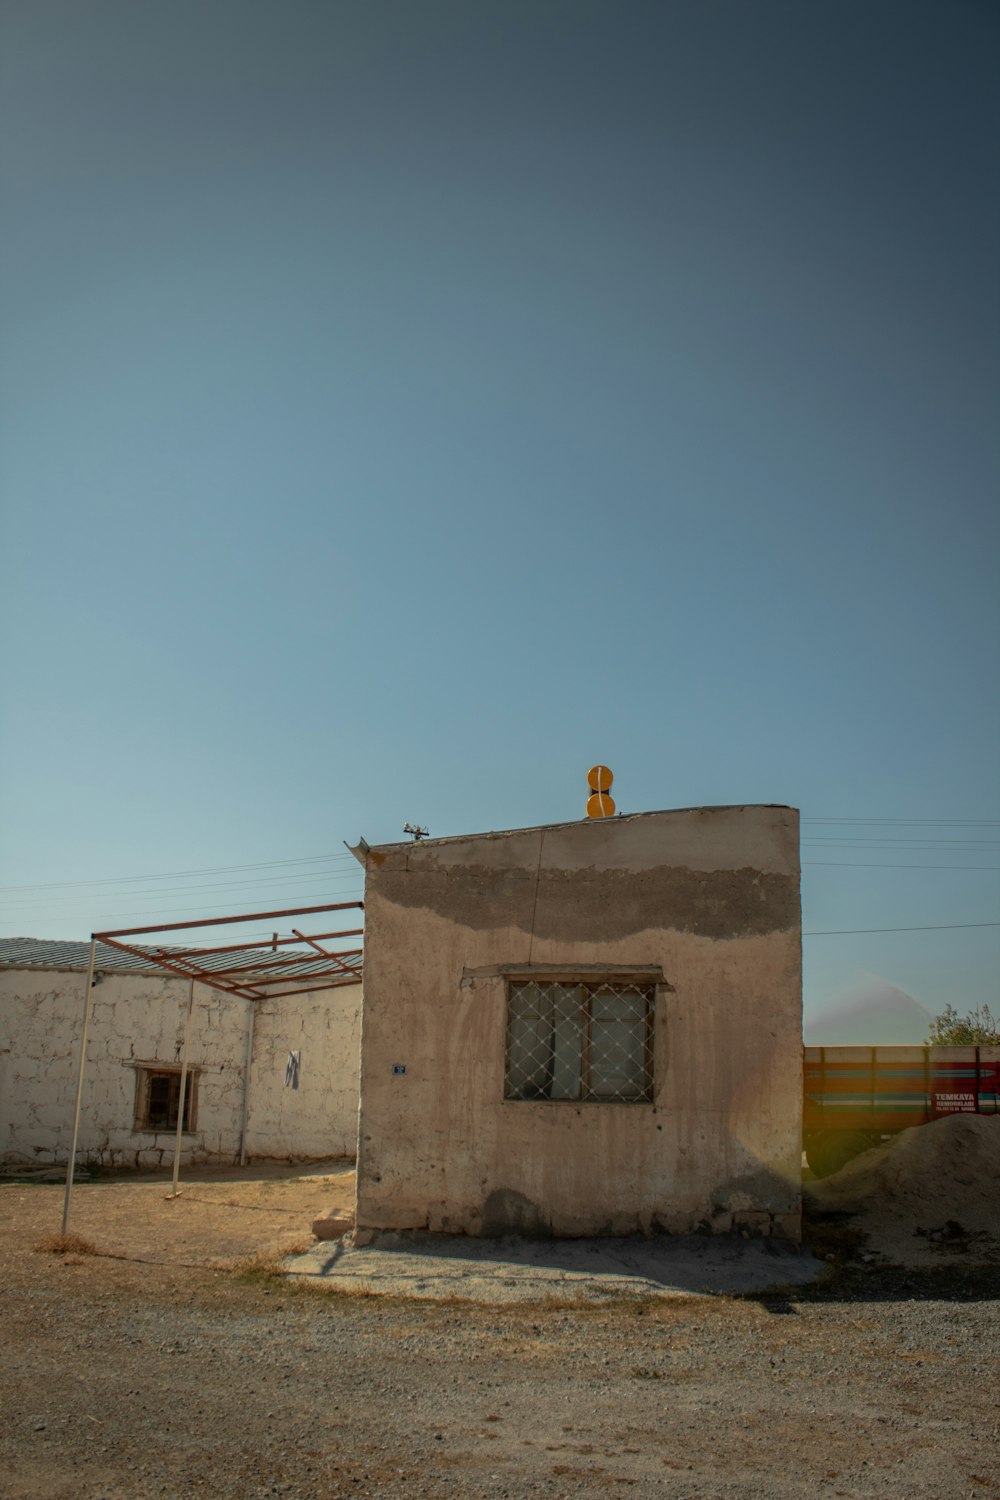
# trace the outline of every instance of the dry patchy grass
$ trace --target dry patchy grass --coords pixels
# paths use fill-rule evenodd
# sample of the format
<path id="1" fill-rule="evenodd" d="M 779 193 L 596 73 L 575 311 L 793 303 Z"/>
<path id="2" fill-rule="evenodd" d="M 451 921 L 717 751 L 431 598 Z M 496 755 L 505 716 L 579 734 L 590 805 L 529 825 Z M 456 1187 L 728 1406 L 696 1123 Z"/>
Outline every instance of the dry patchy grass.
<path id="1" fill-rule="evenodd" d="M 315 1296 L 359 1299 L 374 1297 L 377 1293 L 370 1282 L 360 1281 L 354 1286 L 330 1283 L 321 1278 L 305 1276 L 286 1266 L 287 1259 L 304 1253 L 313 1247 L 311 1242 L 293 1244 L 278 1249 L 267 1249 L 233 1260 L 226 1268 L 241 1283 L 273 1290 L 280 1288 L 282 1296 L 304 1297 Z M 407 1298 L 393 1298 L 392 1301 L 405 1301 Z"/>
<path id="2" fill-rule="evenodd" d="M 78 1234 L 55 1232 L 34 1243 L 32 1248 L 37 1252 L 57 1254 L 71 1254 L 85 1256 L 99 1256 L 106 1254 L 92 1241 Z"/>
<path id="3" fill-rule="evenodd" d="M 279 1248 L 267 1248 L 233 1259 L 226 1268 L 232 1272 L 240 1279 L 246 1281 L 262 1282 L 288 1279 L 288 1274 L 283 1262 L 289 1257 L 302 1254 L 312 1247 L 312 1242 L 300 1242 Z"/>

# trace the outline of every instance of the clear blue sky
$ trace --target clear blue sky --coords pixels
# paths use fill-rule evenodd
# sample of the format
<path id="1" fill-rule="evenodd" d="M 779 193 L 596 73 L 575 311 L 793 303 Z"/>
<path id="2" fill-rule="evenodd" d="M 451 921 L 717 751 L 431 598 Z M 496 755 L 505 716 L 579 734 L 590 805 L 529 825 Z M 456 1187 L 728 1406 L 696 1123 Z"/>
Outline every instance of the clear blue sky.
<path id="1" fill-rule="evenodd" d="M 805 930 L 997 922 L 1000 913 L 998 502 L 1000 15 L 990 3 L 508 0 L 269 0 L 7 0 L 1 15 L 0 463 L 3 515 L 2 933 L 79 938 L 97 926 L 355 894 L 360 870 L 347 859 L 267 865 L 343 851 L 342 839 L 394 840 L 408 818 L 443 834 L 563 820 L 582 814 L 586 767 L 608 761 L 622 810 L 766 800 L 798 804 L 805 818 L 954 819 L 961 823 L 803 824 Z M 1000 928 L 807 939 L 806 1012 L 870 975 L 903 987 L 929 1008 L 995 1001 Z M 259 869 L 126 882 L 120 878 L 248 865 Z"/>

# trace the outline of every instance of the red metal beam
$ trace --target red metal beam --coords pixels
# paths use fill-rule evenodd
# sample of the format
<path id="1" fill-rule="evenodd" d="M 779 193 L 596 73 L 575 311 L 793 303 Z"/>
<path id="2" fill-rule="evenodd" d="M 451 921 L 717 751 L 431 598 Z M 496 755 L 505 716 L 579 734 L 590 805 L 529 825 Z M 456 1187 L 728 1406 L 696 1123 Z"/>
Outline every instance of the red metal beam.
<path id="1" fill-rule="evenodd" d="M 274 985 L 299 981 L 304 987 L 309 979 L 314 979 L 321 982 L 331 978 L 340 978 L 344 975 L 360 977 L 361 971 L 360 966 L 345 965 L 340 968 L 332 969 L 319 969 L 311 973 L 296 974 L 292 971 L 253 980 L 254 985 L 262 990 Z M 322 987 L 321 983 L 315 987 Z"/>
<path id="2" fill-rule="evenodd" d="M 312 992 L 347 987 L 363 983 L 360 975 L 354 979 L 344 978 L 323 984 L 317 984 L 274 993 L 259 998 L 270 1000 L 287 996 L 306 994 Z"/>
<path id="3" fill-rule="evenodd" d="M 249 951 L 255 948 L 265 948 L 271 950 L 277 947 L 298 943 L 299 939 L 295 937 L 279 938 L 275 941 L 274 937 L 260 940 L 219 946 L 212 948 L 161 948 L 157 946 L 155 951 L 162 951 L 175 958 L 236 952 Z M 364 928 L 314 934 L 315 940 L 328 940 L 341 937 L 363 935 Z"/>
<path id="4" fill-rule="evenodd" d="M 223 983 L 213 984 L 206 971 L 200 969 L 195 966 L 184 966 L 161 957 L 153 958 L 146 952 L 116 940 L 106 933 L 98 939 L 112 947 L 136 957 L 158 968 L 165 968 L 185 979 L 194 979 L 205 983 L 211 987 L 235 993 L 245 992 L 233 990 L 231 985 Z M 245 998 L 263 998 L 248 993 Z"/>
<path id="5" fill-rule="evenodd" d="M 356 972 L 340 962 L 338 956 L 330 953 L 319 946 L 318 942 L 304 935 L 297 928 L 293 928 L 293 933 L 303 941 L 312 947 L 325 958 L 338 964 L 339 967 L 349 972 Z"/>
<path id="6" fill-rule="evenodd" d="M 92 937 L 105 942 L 113 938 L 194 929 L 204 927 L 252 922 L 358 908 L 363 909 L 363 901 L 348 902 L 252 913 L 248 915 L 220 917 L 198 921 L 182 922 L 93 933 Z"/>
<path id="7" fill-rule="evenodd" d="M 331 955 L 324 949 L 320 946 L 317 938 L 304 935 L 298 928 L 293 928 L 292 931 L 294 936 L 302 942 L 313 948 L 318 953 L 328 959 Z"/>
<path id="8" fill-rule="evenodd" d="M 365 909 L 362 900 L 203 920 L 117 930 L 91 934 L 94 939 L 135 958 L 146 965 L 250 1001 L 280 998 L 360 984 L 362 948 L 334 952 L 320 947 L 318 942 L 363 935 L 363 927 L 309 936 L 296 929 L 292 938 L 271 938 L 206 948 L 169 949 L 160 944 L 137 946 L 121 939 L 248 922 L 258 922 L 330 912 Z M 313 973 L 294 973 L 296 964 L 311 961 L 305 954 L 291 954 L 272 959 L 253 956 L 260 950 L 271 950 L 300 943 L 317 952 L 328 964 Z M 246 955 L 249 962 L 215 970 L 198 962 L 199 958 L 228 953 Z M 287 972 L 259 977 L 261 971 L 279 968 Z M 271 988 L 278 983 L 295 986 L 282 991 Z"/>
<path id="9" fill-rule="evenodd" d="M 203 967 L 192 962 L 191 967 L 207 974 L 226 976 L 233 975 L 254 975 L 262 971 L 278 968 L 286 968 L 314 961 L 312 954 L 300 954 L 267 960 L 253 958 L 245 964 L 218 968 L 207 966 Z M 362 953 L 362 948 L 352 950 L 341 950 L 342 954 L 351 956 Z"/>

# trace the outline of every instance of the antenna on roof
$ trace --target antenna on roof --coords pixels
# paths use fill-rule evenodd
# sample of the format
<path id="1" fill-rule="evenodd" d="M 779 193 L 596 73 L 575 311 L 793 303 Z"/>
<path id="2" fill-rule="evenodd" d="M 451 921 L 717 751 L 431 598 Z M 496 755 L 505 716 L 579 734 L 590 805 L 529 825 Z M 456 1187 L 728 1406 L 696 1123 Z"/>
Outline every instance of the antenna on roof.
<path id="1" fill-rule="evenodd" d="M 615 811 L 615 802 L 609 794 L 613 779 L 613 772 L 606 766 L 599 764 L 592 767 L 587 774 L 587 782 L 591 793 L 586 804 L 586 816 L 591 819 L 597 819 L 614 816 Z"/>
<path id="2" fill-rule="evenodd" d="M 429 829 L 418 825 L 412 825 L 408 822 L 403 825 L 404 833 L 409 834 L 415 842 L 427 837 L 429 833 Z"/>

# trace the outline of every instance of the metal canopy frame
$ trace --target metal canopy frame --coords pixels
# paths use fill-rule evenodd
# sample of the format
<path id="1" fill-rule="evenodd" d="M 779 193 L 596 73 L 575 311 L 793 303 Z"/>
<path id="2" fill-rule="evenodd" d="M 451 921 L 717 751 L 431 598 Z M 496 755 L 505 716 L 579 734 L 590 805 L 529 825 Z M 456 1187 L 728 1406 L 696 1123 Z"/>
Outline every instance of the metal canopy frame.
<path id="1" fill-rule="evenodd" d="M 357 984 L 362 980 L 362 947 L 332 951 L 321 944 L 363 935 L 363 927 L 310 934 L 292 926 L 292 936 L 282 937 L 276 932 L 270 939 L 230 943 L 214 947 L 178 947 L 151 942 L 140 943 L 123 941 L 174 932 L 303 917 L 364 908 L 361 900 L 185 922 L 93 933 L 92 939 L 175 974 L 249 1000 L 271 999 Z M 291 947 L 299 951 L 278 955 L 278 950 Z M 281 984 L 294 987 L 274 990 L 273 986 Z"/>
<path id="2" fill-rule="evenodd" d="M 167 933 L 309 917 L 365 908 L 361 900 L 92 933 L 86 983 L 74 1119 L 68 1160 L 61 1235 L 67 1236 L 72 1194 L 98 943 L 118 950 L 154 967 L 189 980 L 175 1142 L 172 1197 L 177 1198 L 194 990 L 196 982 L 251 1002 L 248 1032 L 239 1164 L 244 1165 L 249 1101 L 249 1081 L 256 1002 L 357 985 L 362 982 L 362 947 L 330 949 L 326 943 L 363 936 L 363 927 L 308 933 L 293 925 L 289 937 L 274 931 L 272 937 L 210 946 L 175 946 L 154 941 L 138 942 L 124 939 L 157 938 Z"/>

